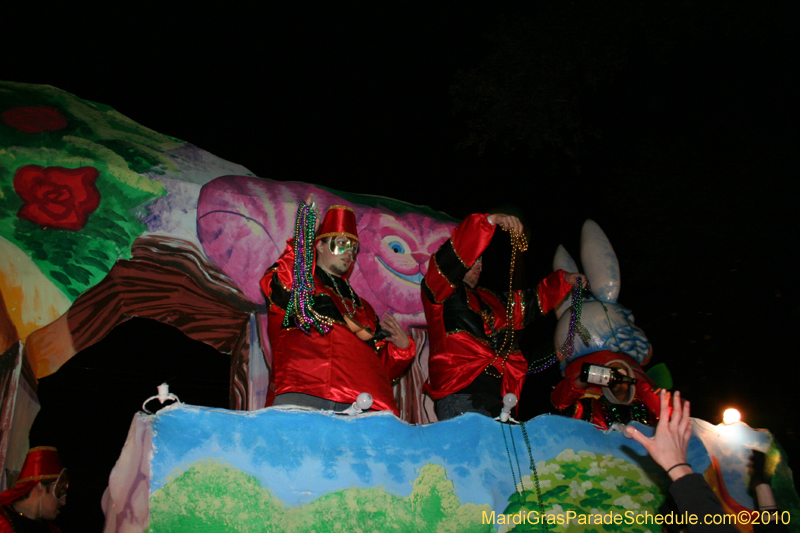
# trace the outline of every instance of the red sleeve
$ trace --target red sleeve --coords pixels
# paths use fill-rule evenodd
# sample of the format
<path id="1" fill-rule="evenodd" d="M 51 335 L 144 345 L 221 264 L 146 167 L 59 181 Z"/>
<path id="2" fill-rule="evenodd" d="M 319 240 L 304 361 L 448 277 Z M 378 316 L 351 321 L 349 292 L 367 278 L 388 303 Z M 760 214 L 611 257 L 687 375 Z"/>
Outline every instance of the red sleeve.
<path id="1" fill-rule="evenodd" d="M 540 310 L 544 315 L 556 307 L 572 289 L 572 285 L 568 284 L 564 279 L 564 270 L 557 270 L 549 275 L 540 282 L 537 288 L 537 294 Z"/>
<path id="2" fill-rule="evenodd" d="M 575 405 L 575 410 L 572 415 L 573 418 L 578 419 L 583 419 L 584 410 L 584 406 L 581 402 L 577 402 L 573 405 Z"/>
<path id="3" fill-rule="evenodd" d="M 8 520 L 5 516 L 4 514 L 0 514 L 0 533 L 14 533 L 14 532 L 11 525 Z"/>
<path id="4" fill-rule="evenodd" d="M 660 399 L 658 395 L 646 381 L 641 380 L 636 385 L 636 395 L 643 403 L 650 413 L 654 421 L 658 421 L 660 413 Z M 672 406 L 670 401 L 670 415 L 671 413 Z"/>
<path id="5" fill-rule="evenodd" d="M 586 391 L 575 385 L 574 378 L 563 378 L 551 393 L 551 401 L 555 408 L 561 410 L 565 409 L 571 406 L 581 398 Z"/>
<path id="6" fill-rule="evenodd" d="M 450 296 L 455 289 L 457 283 L 462 281 L 465 274 L 474 264 L 484 251 L 491 241 L 496 227 L 489 223 L 485 214 L 476 213 L 468 217 L 455 228 L 449 240 L 444 243 L 431 257 L 424 282 L 423 293 L 436 303 L 441 303 Z"/>
<path id="7" fill-rule="evenodd" d="M 286 248 L 275 264 L 269 268 L 260 281 L 260 286 L 267 299 L 270 300 L 272 280 L 277 276 L 277 280 L 285 287 L 287 291 L 291 291 L 293 284 L 294 252 L 293 243 L 293 239 L 288 239 Z"/>
<path id="8" fill-rule="evenodd" d="M 496 227 L 488 222 L 488 215 L 477 213 L 468 217 L 454 229 L 451 239 L 456 253 L 463 263 L 470 268 L 486 249 L 490 243 Z"/>
<path id="9" fill-rule="evenodd" d="M 390 380 L 393 380 L 401 375 L 413 360 L 416 354 L 416 346 L 413 338 L 409 337 L 409 346 L 402 350 L 392 343 L 383 341 L 383 345 L 379 347 L 379 355 L 387 371 Z"/>

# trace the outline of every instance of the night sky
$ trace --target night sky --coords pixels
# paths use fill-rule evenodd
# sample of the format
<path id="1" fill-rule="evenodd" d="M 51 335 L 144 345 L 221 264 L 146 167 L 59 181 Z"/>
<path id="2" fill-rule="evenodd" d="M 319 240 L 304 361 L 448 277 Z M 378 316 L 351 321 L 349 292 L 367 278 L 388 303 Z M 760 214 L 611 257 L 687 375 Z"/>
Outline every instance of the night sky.
<path id="1" fill-rule="evenodd" d="M 3 80 L 47 84 L 111 107 L 153 130 L 185 140 L 268 179 L 301 181 L 428 205 L 460 219 L 473 212 L 501 211 L 518 214 L 531 232 L 531 249 L 524 257 L 526 282 L 531 285 L 550 271 L 553 252 L 560 242 L 577 258 L 580 226 L 587 217 L 596 220 L 609 236 L 622 265 L 621 303 L 630 308 L 654 346 L 653 363 L 666 362 L 676 386 L 692 403 L 692 415 L 717 423 L 725 406 L 736 406 L 750 426 L 770 429 L 800 467 L 800 441 L 791 390 L 795 387 L 798 308 L 795 253 L 798 227 L 794 213 L 797 191 L 789 170 L 797 167 L 795 106 L 797 59 L 796 17 L 789 1 L 761 4 L 734 2 L 673 3 L 667 7 L 648 2 L 465 3 L 414 8 L 398 3 L 294 4 L 245 12 L 219 5 L 204 12 L 198 3 L 181 10 L 167 8 L 102 15 L 72 12 L 9 13 L 3 26 Z M 64 531 L 99 530 L 102 522 L 95 485 L 104 486 L 133 414 L 164 379 L 185 403 L 227 406 L 228 358 L 166 326 L 134 319 L 39 383 L 43 409 L 31 438 L 58 445 L 74 475 L 73 496 L 61 519 Z M 548 411 L 547 395 L 561 376 L 554 369 L 529 379 L 525 417 Z M 500 290 L 508 282 L 508 242 L 495 242 L 485 258 L 485 282 Z M 551 339 L 553 321 L 533 328 L 522 342 L 530 355 Z M 83 459 L 91 449 L 91 468 Z"/>

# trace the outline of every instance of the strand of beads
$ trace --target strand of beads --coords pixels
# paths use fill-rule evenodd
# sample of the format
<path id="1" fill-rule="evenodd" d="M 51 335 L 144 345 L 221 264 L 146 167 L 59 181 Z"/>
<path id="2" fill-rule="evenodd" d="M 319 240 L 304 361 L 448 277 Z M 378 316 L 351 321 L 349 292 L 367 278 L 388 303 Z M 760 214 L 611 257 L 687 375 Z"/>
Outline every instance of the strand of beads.
<path id="1" fill-rule="evenodd" d="M 288 327 L 292 316 L 296 326 L 309 335 L 313 327 L 323 335 L 329 332 L 332 326 L 332 321 L 326 317 L 320 315 L 314 311 L 314 280 L 313 276 L 314 242 L 316 223 L 316 212 L 305 203 L 301 203 L 298 208 L 295 220 L 294 242 L 295 254 L 293 269 L 293 283 L 289 301 L 283 323 L 284 327 Z"/>
<path id="2" fill-rule="evenodd" d="M 580 317 L 582 309 L 581 289 L 578 285 L 573 288 L 571 315 L 568 331 L 564 344 L 556 351 L 559 359 L 568 359 L 572 354 L 574 350 L 574 343 L 577 326 L 580 322 Z"/>
<path id="3" fill-rule="evenodd" d="M 527 239 L 525 235 L 509 229 L 512 250 L 510 268 L 508 298 L 506 304 L 506 327 L 504 340 L 500 352 L 510 352 L 513 346 L 514 335 L 513 318 L 514 300 L 513 283 L 517 254 L 527 251 L 528 247 Z"/>
<path id="4" fill-rule="evenodd" d="M 530 440 L 525 426 L 525 422 L 521 422 L 521 427 L 525 443 L 526 443 L 530 461 L 530 467 L 533 475 L 539 507 L 540 516 L 545 516 L 545 511 L 544 506 L 537 468 L 532 454 L 532 450 Z M 548 533 L 548 528 L 546 522 L 542 521 L 542 529 L 544 533 Z"/>
<path id="5" fill-rule="evenodd" d="M 538 373 L 548 368 L 553 364 L 559 360 L 555 352 L 545 357 L 531 362 L 530 361 L 526 374 L 530 375 L 531 374 Z"/>
<path id="6" fill-rule="evenodd" d="M 513 464 L 510 449 L 509 451 L 507 436 L 506 438 L 504 427 L 508 424 L 500 423 L 501 431 L 503 436 L 508 458 L 515 490 L 519 495 L 521 492 L 516 480 L 516 475 Z M 522 475 L 520 470 L 520 486 L 522 483 Z M 511 433 L 511 429 L 509 427 L 509 432 L 512 437 L 512 443 L 513 441 L 513 433 Z"/>
<path id="7" fill-rule="evenodd" d="M 517 254 L 523 252 L 527 251 L 528 247 L 527 237 L 523 233 L 519 233 L 515 231 L 501 228 L 509 232 L 512 250 L 511 255 L 508 298 L 506 304 L 506 324 L 503 342 L 499 350 L 496 350 L 496 354 L 493 360 L 485 367 L 484 372 L 489 375 L 498 378 L 502 378 L 505 364 L 512 351 L 514 344 L 514 338 L 515 334 L 513 316 L 515 302 L 513 288 L 513 283 Z M 502 353 L 503 357 L 501 363 L 501 369 L 499 373 L 494 373 L 491 369 Z"/>
<path id="8" fill-rule="evenodd" d="M 574 286 L 572 292 L 572 304 L 570 320 L 568 332 L 564 343 L 553 353 L 545 357 L 529 363 L 527 375 L 540 372 L 544 370 L 559 360 L 568 359 L 572 356 L 574 349 L 574 340 L 576 334 L 583 339 L 587 345 L 589 341 L 589 333 L 580 321 L 582 312 L 583 294 L 584 290 L 590 293 L 590 288 L 587 282 L 587 288 L 583 289 L 578 285 Z"/>
<path id="9" fill-rule="evenodd" d="M 350 293 L 350 301 L 352 302 L 349 306 L 346 299 L 340 290 L 337 282 L 331 274 L 324 270 L 323 270 L 333 284 L 334 290 L 339 297 L 349 317 L 354 317 L 356 310 L 355 294 L 348 280 L 344 278 L 340 278 L 346 285 Z"/>

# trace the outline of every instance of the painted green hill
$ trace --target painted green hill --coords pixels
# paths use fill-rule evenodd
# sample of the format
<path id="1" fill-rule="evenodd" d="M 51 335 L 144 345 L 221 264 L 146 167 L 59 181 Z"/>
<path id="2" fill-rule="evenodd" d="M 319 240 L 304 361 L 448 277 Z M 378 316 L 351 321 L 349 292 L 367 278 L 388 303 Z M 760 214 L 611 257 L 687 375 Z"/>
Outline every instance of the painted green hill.
<path id="1" fill-rule="evenodd" d="M 278 533 L 372 532 L 415 533 L 421 531 L 448 533 L 452 532 L 479 533 L 494 531 L 493 525 L 482 524 L 483 513 L 491 512 L 488 505 L 461 504 L 443 467 L 429 463 L 421 469 L 408 498 L 388 494 L 382 487 L 345 489 L 327 494 L 303 506 L 290 508 L 261 485 L 256 478 L 232 466 L 216 461 L 199 461 L 151 495 L 149 533 L 173 533 L 202 531 L 206 533 Z"/>

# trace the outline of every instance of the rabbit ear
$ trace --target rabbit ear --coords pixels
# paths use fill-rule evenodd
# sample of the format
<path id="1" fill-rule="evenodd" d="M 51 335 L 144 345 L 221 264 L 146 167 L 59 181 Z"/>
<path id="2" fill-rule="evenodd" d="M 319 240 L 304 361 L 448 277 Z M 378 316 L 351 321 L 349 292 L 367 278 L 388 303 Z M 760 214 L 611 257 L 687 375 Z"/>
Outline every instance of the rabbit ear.
<path id="1" fill-rule="evenodd" d="M 599 300 L 610 302 L 616 302 L 619 294 L 621 279 L 618 259 L 608 238 L 598 224 L 591 219 L 587 219 L 583 225 L 581 237 L 581 259 L 593 293 Z"/>
<path id="2" fill-rule="evenodd" d="M 555 253 L 553 264 L 554 271 L 561 269 L 568 273 L 574 272 L 578 272 L 577 266 L 574 260 L 562 245 L 559 245 Z M 564 301 L 555 308 L 555 314 L 557 319 L 561 317 L 563 313 L 569 309 L 571 305 L 571 299 L 567 297 Z"/>

